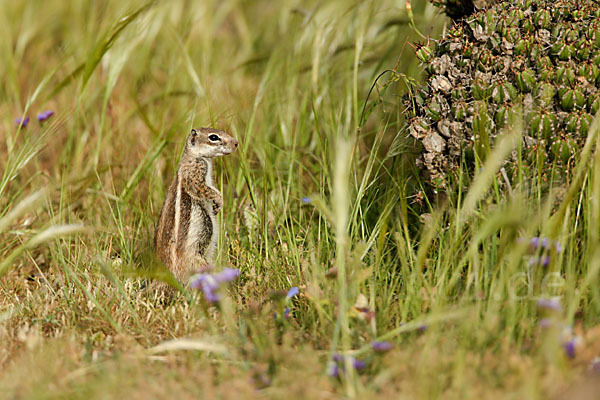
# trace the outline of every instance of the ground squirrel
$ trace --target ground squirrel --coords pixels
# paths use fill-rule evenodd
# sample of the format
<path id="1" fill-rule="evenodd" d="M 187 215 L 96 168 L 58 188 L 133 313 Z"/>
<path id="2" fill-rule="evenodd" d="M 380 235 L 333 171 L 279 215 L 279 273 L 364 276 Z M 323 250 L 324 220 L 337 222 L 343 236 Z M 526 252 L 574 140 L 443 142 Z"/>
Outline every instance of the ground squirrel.
<path id="1" fill-rule="evenodd" d="M 231 154 L 238 147 L 238 141 L 224 131 L 210 128 L 201 128 L 198 130 L 192 129 L 186 141 L 184 151 L 178 166 L 177 173 L 168 190 L 160 215 L 155 235 L 155 248 L 160 258 L 180 282 L 185 284 L 190 273 L 211 261 L 215 254 L 218 236 L 218 228 L 215 215 L 222 209 L 223 201 L 221 193 L 212 184 L 212 158 Z"/>

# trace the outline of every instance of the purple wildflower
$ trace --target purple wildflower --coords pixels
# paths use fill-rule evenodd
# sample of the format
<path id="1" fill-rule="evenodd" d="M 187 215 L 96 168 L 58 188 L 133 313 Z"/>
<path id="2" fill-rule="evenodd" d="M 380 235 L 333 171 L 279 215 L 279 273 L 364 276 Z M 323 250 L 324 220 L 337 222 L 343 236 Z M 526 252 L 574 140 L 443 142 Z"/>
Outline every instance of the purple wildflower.
<path id="1" fill-rule="evenodd" d="M 371 343 L 371 345 L 372 349 L 377 352 L 386 352 L 394 348 L 394 344 L 390 342 L 386 341 L 375 341 Z"/>
<path id="2" fill-rule="evenodd" d="M 557 254 L 562 252 L 562 247 L 558 241 L 550 241 L 550 239 L 546 237 L 540 238 L 542 237 L 534 237 L 529 240 L 530 247 L 534 250 L 537 250 L 541 248 L 542 250 L 547 251 L 552 250 L 553 246 Z M 526 240 L 526 239 L 521 238 L 517 241 L 522 242 Z"/>
<path id="3" fill-rule="evenodd" d="M 575 358 L 576 342 L 575 338 L 572 339 L 567 341 L 562 344 L 562 346 L 567 356 L 572 359 Z"/>
<path id="4" fill-rule="evenodd" d="M 302 197 L 302 201 L 304 204 L 308 204 L 311 203 L 312 199 L 309 197 Z"/>
<path id="5" fill-rule="evenodd" d="M 290 308 L 288 307 L 286 307 L 283 311 L 283 317 L 288 320 L 290 312 Z M 278 318 L 278 313 L 276 312 L 273 313 L 273 318 L 276 319 Z"/>
<path id="6" fill-rule="evenodd" d="M 15 120 L 15 124 L 18 126 L 22 126 L 24 129 L 28 124 L 30 119 L 29 117 L 26 117 L 22 118 L 18 118 Z"/>
<path id="7" fill-rule="evenodd" d="M 204 290 L 204 294 L 207 300 L 212 303 L 216 303 L 220 301 L 221 299 L 221 295 L 209 289 L 205 289 L 207 290 Z"/>
<path id="8" fill-rule="evenodd" d="M 547 237 L 542 237 L 544 238 L 538 237 L 532 237 L 529 242 L 530 246 L 534 249 L 537 249 L 541 247 L 542 249 L 546 249 L 548 248 L 549 240 Z"/>
<path id="9" fill-rule="evenodd" d="M 529 266 L 542 265 L 543 267 L 547 267 L 550 263 L 551 259 L 550 260 L 550 255 L 546 255 L 541 257 L 531 257 L 529 261 Z"/>
<path id="10" fill-rule="evenodd" d="M 190 287 L 194 289 L 201 289 L 203 292 L 206 299 L 210 302 L 215 303 L 220 301 L 221 297 L 218 291 L 221 284 L 226 282 L 230 282 L 237 278 L 240 274 L 239 270 L 231 268 L 227 268 L 217 274 L 202 273 L 194 275 L 190 280 Z"/>
<path id="11" fill-rule="evenodd" d="M 259 389 L 262 389 L 266 388 L 270 386 L 272 382 L 271 378 L 265 373 L 261 371 L 255 371 L 251 378 L 252 383 Z"/>
<path id="12" fill-rule="evenodd" d="M 537 249 L 539 247 L 540 239 L 539 237 L 534 237 L 530 239 L 530 246 L 531 246 L 535 249 Z"/>
<path id="13" fill-rule="evenodd" d="M 355 370 L 361 370 L 365 368 L 366 367 L 366 363 L 363 361 L 352 357 L 352 364 Z"/>
<path id="14" fill-rule="evenodd" d="M 555 244 L 555 249 L 556 253 L 561 253 L 562 251 L 562 247 L 560 243 L 558 242 L 553 243 Z"/>
<path id="15" fill-rule="evenodd" d="M 544 329 L 549 328 L 553 325 L 553 321 L 551 319 L 547 318 L 542 318 L 539 322 L 539 326 Z"/>
<path id="16" fill-rule="evenodd" d="M 190 287 L 194 289 L 201 289 L 204 287 L 209 287 L 213 289 L 218 288 L 218 284 L 212 275 L 204 273 L 200 274 L 196 274 L 190 278 Z"/>
<path id="17" fill-rule="evenodd" d="M 231 268 L 225 268 L 224 270 L 214 275 L 215 280 L 219 283 L 228 282 L 230 282 L 236 279 L 240 274 L 240 273 L 239 269 Z"/>
<path id="18" fill-rule="evenodd" d="M 428 328 L 429 327 L 425 324 L 420 325 L 417 329 L 420 332 L 425 332 Z"/>
<path id="19" fill-rule="evenodd" d="M 351 356 L 348 356 L 352 362 L 352 366 L 356 369 L 363 369 L 367 364 L 363 361 L 355 358 Z M 330 358 L 335 362 L 340 364 L 343 365 L 345 358 L 342 354 L 338 354 L 336 353 Z"/>
<path id="20" fill-rule="evenodd" d="M 54 115 L 54 111 L 48 110 L 38 114 L 37 118 L 40 123 L 47 120 L 48 119 L 53 115 Z"/>
<path id="21" fill-rule="evenodd" d="M 344 371 L 345 369 L 345 356 L 336 353 L 332 357 L 332 359 L 335 364 L 332 364 L 336 367 L 335 371 L 339 374 L 339 370 Z M 361 370 L 366 367 L 366 363 L 363 361 L 355 358 L 351 356 L 346 356 L 350 358 L 352 366 L 356 370 Z M 333 375 L 330 374 L 330 376 L 335 376 Z M 332 367 L 330 367 L 331 372 Z"/>
<path id="22" fill-rule="evenodd" d="M 209 274 L 197 274 L 191 278 L 190 283 L 190 287 L 194 289 L 201 289 L 209 302 L 215 303 L 219 301 L 221 297 L 217 292 L 219 288 L 219 283 L 215 278 L 215 277 Z"/>
<path id="23" fill-rule="evenodd" d="M 545 255 L 547 256 L 543 257 L 542 262 L 543 263 L 541 263 L 543 267 L 548 267 L 548 266 L 550 263 L 550 255 Z"/>
<path id="24" fill-rule="evenodd" d="M 338 365 L 334 363 L 330 363 L 330 365 L 328 369 L 328 375 L 331 377 L 335 378 L 339 377 L 339 369 Z"/>
<path id="25" fill-rule="evenodd" d="M 190 277 L 190 279 L 189 284 L 190 288 L 196 289 L 200 289 L 205 278 L 206 274 L 197 274 Z"/>
<path id="26" fill-rule="evenodd" d="M 553 298 L 546 299 L 542 298 L 538 299 L 537 304 L 538 308 L 551 311 L 561 311 L 562 307 L 560 303 L 557 299 Z"/>
<path id="27" fill-rule="evenodd" d="M 360 313 L 361 318 L 367 321 L 371 321 L 375 316 L 375 312 L 371 310 L 367 307 L 355 307 L 355 310 Z"/>
<path id="28" fill-rule="evenodd" d="M 291 287 L 287 293 L 286 298 L 290 299 L 291 298 L 296 297 L 294 296 L 298 295 L 299 291 L 298 287 Z"/>

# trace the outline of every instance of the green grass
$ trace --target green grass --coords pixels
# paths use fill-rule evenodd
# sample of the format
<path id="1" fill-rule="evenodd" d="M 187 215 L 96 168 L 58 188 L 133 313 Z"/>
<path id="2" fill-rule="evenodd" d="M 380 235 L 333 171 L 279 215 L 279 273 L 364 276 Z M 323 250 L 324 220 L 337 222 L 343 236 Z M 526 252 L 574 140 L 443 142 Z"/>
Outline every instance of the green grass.
<path id="1" fill-rule="evenodd" d="M 406 90 L 405 80 L 418 79 L 421 71 L 409 44 L 422 39 L 419 33 L 438 38 L 446 21 L 433 6 L 413 1 L 414 25 L 402 1 L 226 1 L 89 2 L 57 1 L 4 2 L 0 8 L 0 203 L 0 386 L 7 398 L 110 398 L 114 396 L 180 398 L 371 398 L 549 398 L 598 383 L 588 370 L 591 361 L 600 354 L 599 230 L 600 226 L 600 139 L 597 120 L 570 180 L 549 190 L 539 183 L 546 177 L 521 166 L 508 192 L 498 171 L 518 140 L 499 142 L 474 178 L 464 172 L 444 203 L 421 197 L 414 161 L 416 148 L 406 134 L 400 97 Z M 240 139 L 239 151 L 217 162 L 215 178 L 224 196 L 217 266 L 240 268 L 241 274 L 217 308 L 206 305 L 200 293 L 187 293 L 166 305 L 144 286 L 143 276 L 156 265 L 151 248 L 154 226 L 189 128 L 201 126 L 224 128 Z M 528 267 L 532 254 L 527 239 L 544 235 L 561 244 L 562 253 L 551 252 L 551 265 Z M 333 353 L 351 354 L 367 363 L 365 370 L 347 369 L 338 380 L 327 376 Z M 580 339 L 574 360 L 566 357 L 561 345 L 563 326 L 571 326 Z M 546 313 L 536 307 L 537 298 L 561 295 L 562 312 Z M 372 340 L 390 340 L 396 347 L 383 355 L 372 352 Z M 41 126 L 34 117 L 48 108 L 57 113 Z M 286 303 L 281 294 L 296 285 L 300 295 Z M 20 130 L 13 120 L 25 114 L 33 120 Z M 539 328 L 542 317 L 554 319 L 554 328 Z M 280 318 L 285 306 L 291 307 L 290 319 Z M 506 136 L 519 139 L 518 127 Z"/>

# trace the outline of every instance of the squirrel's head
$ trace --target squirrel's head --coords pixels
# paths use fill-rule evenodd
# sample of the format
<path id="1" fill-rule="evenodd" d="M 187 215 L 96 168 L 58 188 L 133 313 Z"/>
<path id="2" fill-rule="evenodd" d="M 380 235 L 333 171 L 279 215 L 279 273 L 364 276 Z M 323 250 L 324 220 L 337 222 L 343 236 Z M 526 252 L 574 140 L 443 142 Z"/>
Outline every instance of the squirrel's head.
<path id="1" fill-rule="evenodd" d="M 232 153 L 238 147 L 238 141 L 230 135 L 224 131 L 211 128 L 205 128 L 204 127 L 197 129 L 192 129 L 187 139 L 186 146 L 186 152 L 194 157 L 210 157 L 208 158 L 223 156 Z"/>

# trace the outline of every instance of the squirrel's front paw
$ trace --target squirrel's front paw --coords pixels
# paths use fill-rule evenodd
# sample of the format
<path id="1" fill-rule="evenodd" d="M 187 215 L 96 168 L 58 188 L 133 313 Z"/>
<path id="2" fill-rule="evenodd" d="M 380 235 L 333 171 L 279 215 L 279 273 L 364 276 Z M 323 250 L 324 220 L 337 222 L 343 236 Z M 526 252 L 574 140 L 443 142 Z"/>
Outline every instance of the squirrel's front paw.
<path id="1" fill-rule="evenodd" d="M 217 198 L 213 199 L 213 210 L 215 214 L 218 214 L 221 210 L 223 206 L 223 199 L 219 197 L 220 198 Z"/>

